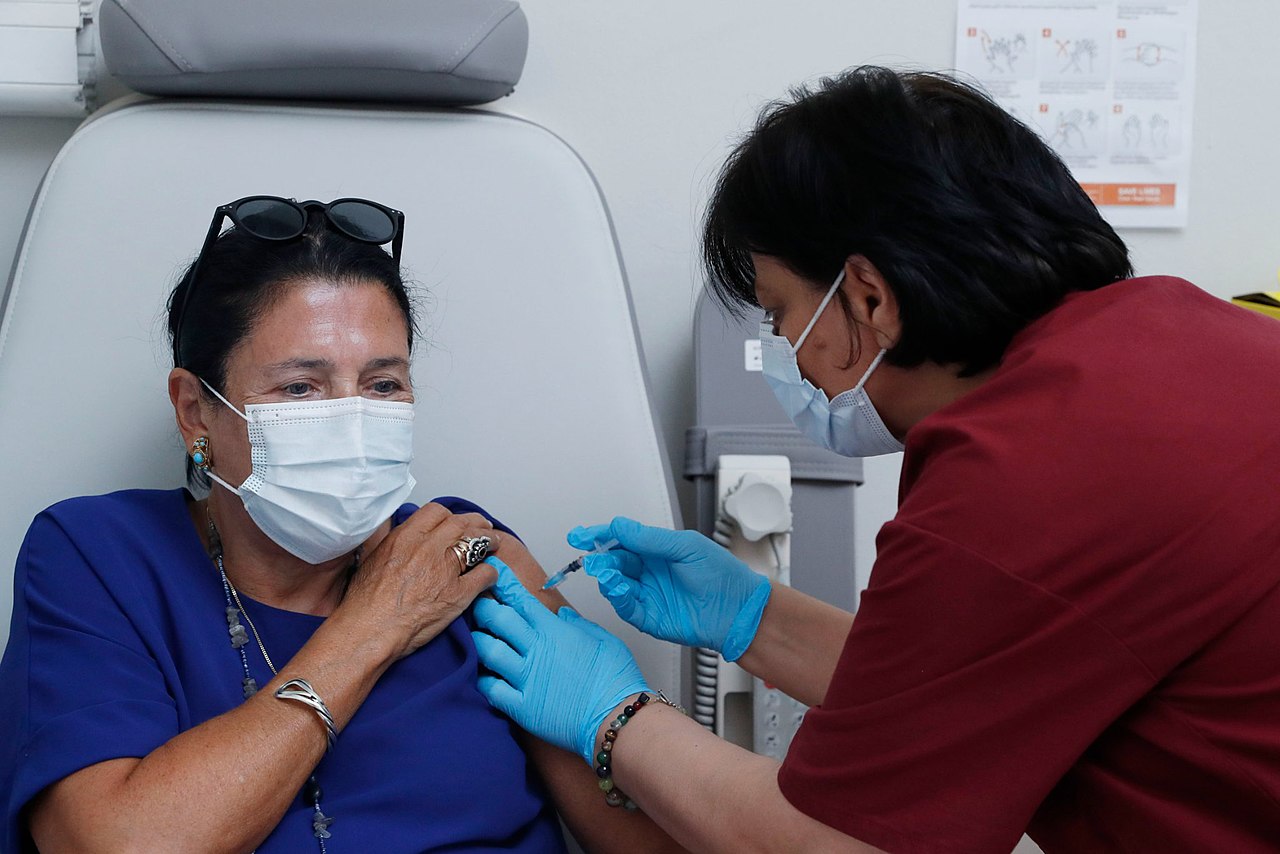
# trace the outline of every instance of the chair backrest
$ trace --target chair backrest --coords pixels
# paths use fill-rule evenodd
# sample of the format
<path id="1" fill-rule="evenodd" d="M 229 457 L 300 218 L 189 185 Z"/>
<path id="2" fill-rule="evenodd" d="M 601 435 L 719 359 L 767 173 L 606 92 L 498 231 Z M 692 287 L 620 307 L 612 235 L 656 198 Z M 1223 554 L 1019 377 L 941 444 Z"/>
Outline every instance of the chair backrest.
<path id="1" fill-rule="evenodd" d="M 324 199 L 354 195 L 379 200 L 407 213 L 403 261 L 424 290 L 424 335 L 415 362 L 418 415 L 415 501 L 451 493 L 475 500 L 517 530 L 549 571 L 574 555 L 562 539 L 568 527 L 624 513 L 657 524 L 673 524 L 675 503 L 671 473 L 655 425 L 628 289 L 605 204 L 589 171 L 567 145 L 542 127 L 516 118 L 483 112 L 143 100 L 100 113 L 79 129 L 54 161 L 35 200 L 3 306 L 0 345 L 0 628 L 8 623 L 13 558 L 33 514 L 59 498 L 131 487 L 173 487 L 183 481 L 183 452 L 165 390 L 169 362 L 161 315 L 166 294 L 198 248 L 215 206 L 252 193 Z M 622 627 L 599 596 L 586 592 L 587 578 L 574 578 L 563 588 L 587 616 L 620 631 L 655 684 L 678 685 L 679 652 Z"/>

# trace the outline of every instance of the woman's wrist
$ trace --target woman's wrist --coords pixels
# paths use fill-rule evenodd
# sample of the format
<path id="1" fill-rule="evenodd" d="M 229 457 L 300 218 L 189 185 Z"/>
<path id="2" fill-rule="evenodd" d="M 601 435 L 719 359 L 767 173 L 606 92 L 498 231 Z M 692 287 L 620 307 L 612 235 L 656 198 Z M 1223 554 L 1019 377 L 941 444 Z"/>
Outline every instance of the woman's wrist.
<path id="1" fill-rule="evenodd" d="M 618 719 L 626 707 L 633 704 L 642 693 L 654 693 L 649 691 L 643 691 L 630 694 L 615 706 L 611 707 L 600 720 L 595 730 L 593 745 L 599 746 L 605 739 L 605 734 L 611 727 L 612 722 Z M 587 764 L 595 765 L 589 759 Z M 595 751 L 591 751 L 593 757 Z"/>
<path id="2" fill-rule="evenodd" d="M 601 737 L 594 759 L 594 768 L 607 804 L 611 807 L 623 807 L 629 811 L 637 809 L 637 804 L 616 785 L 613 775 L 616 743 L 622 731 L 650 705 L 667 705 L 683 713 L 683 709 L 670 701 L 662 692 L 645 691 L 628 699 L 615 718 L 609 721 Z"/>
<path id="3" fill-rule="evenodd" d="M 386 621 L 368 619 L 363 609 L 344 601 L 324 622 L 316 634 L 332 634 L 348 649 L 353 663 L 357 666 L 370 669 L 379 675 L 392 664 L 405 655 L 410 641 L 410 632 L 398 631 Z"/>
<path id="4" fill-rule="evenodd" d="M 701 727 L 686 719 L 684 709 L 670 701 L 663 693 L 646 691 L 630 699 L 603 731 L 595 758 L 595 771 L 600 789 L 607 805 L 633 811 L 639 808 L 637 801 L 629 796 L 631 782 L 644 788 L 643 781 L 651 776 L 653 769 L 646 761 L 646 757 L 653 756 L 655 734 L 669 732 L 672 726 L 692 725 L 701 731 Z M 664 721 L 664 715 L 676 714 L 685 721 Z M 620 762 L 621 776 L 615 777 L 615 762 Z"/>
<path id="5" fill-rule="evenodd" d="M 269 696 L 290 679 L 305 679 L 322 696 L 338 731 L 342 730 L 364 701 L 377 682 L 397 657 L 394 640 L 366 629 L 360 621 L 343 615 L 340 608 L 324 621 L 294 658 L 284 666 L 270 684 Z M 280 703 L 278 699 L 271 695 L 271 702 Z"/>
<path id="6" fill-rule="evenodd" d="M 758 632 L 764 611 L 771 597 L 773 586 L 766 577 L 756 574 L 759 579 L 752 591 L 739 609 L 727 630 L 719 651 L 726 662 L 733 662 L 739 659 L 752 644 Z"/>

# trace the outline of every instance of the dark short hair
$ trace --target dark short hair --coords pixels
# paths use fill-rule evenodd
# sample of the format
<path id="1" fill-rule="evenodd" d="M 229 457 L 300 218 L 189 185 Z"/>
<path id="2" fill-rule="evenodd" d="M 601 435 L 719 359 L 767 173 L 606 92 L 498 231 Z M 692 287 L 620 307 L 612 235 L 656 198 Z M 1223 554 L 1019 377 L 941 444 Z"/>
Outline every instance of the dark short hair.
<path id="1" fill-rule="evenodd" d="M 291 287 L 315 278 L 339 285 L 374 284 L 384 288 L 402 312 L 406 325 L 411 353 L 417 331 L 413 302 L 397 262 L 381 247 L 354 241 L 327 227 L 322 212 L 311 211 L 305 233 L 298 240 L 275 242 L 262 240 L 233 227 L 220 235 L 210 248 L 200 266 L 198 286 L 192 291 L 183 322 L 180 354 L 174 346 L 179 315 L 196 264 L 189 266 L 168 297 L 167 322 L 174 365 L 184 367 L 218 390 L 224 392 L 228 358 L 257 322 Z M 187 480 L 193 486 L 207 487 L 210 481 L 187 460 Z M 202 393 L 213 398 L 202 386 Z"/>
<path id="2" fill-rule="evenodd" d="M 1048 144 L 977 89 L 942 74 L 863 66 L 793 91 L 791 100 L 768 105 L 752 131 L 736 146 L 722 169 L 703 223 L 703 260 L 710 289 L 721 305 L 736 315 L 755 302 L 752 252 L 774 257 L 822 291 L 829 287 L 848 257 L 862 254 L 882 273 L 898 301 L 903 335 L 885 358 L 905 368 L 928 361 L 962 365 L 962 374 L 974 374 L 998 362 L 1013 335 L 1057 304 L 1067 292 L 1096 289 L 1132 275 L 1127 248 Z"/>

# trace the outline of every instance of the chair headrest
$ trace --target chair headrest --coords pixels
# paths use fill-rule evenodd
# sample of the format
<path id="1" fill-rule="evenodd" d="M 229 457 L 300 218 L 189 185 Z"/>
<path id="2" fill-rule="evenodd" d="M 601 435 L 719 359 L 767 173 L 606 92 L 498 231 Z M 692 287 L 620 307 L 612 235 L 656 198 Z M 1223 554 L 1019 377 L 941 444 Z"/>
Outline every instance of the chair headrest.
<path id="1" fill-rule="evenodd" d="M 519 4 L 510 0 L 312 0 L 272 0 L 264 3 L 236 0 L 102 0 L 99 19 L 102 53 L 109 72 L 139 92 L 159 95 L 414 102 L 419 104 L 466 105 L 488 102 L 511 93 L 522 72 L 528 44 L 527 22 Z"/>

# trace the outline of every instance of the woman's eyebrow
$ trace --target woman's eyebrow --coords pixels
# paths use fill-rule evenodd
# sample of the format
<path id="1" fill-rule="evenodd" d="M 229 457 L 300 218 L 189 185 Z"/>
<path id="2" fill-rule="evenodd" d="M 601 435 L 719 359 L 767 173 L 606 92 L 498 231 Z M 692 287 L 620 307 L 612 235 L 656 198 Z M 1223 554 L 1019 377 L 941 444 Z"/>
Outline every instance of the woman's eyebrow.
<path id="1" fill-rule="evenodd" d="M 322 358 L 305 358 L 299 357 L 272 364 L 267 366 L 267 370 L 276 371 L 294 369 L 315 369 L 330 370 L 334 368 L 334 363 L 330 360 Z"/>
<path id="2" fill-rule="evenodd" d="M 379 370 L 389 368 L 409 368 L 409 362 L 406 358 L 398 356 L 389 356 L 376 358 L 366 363 L 365 370 Z"/>

